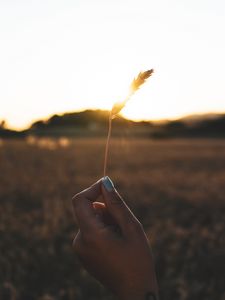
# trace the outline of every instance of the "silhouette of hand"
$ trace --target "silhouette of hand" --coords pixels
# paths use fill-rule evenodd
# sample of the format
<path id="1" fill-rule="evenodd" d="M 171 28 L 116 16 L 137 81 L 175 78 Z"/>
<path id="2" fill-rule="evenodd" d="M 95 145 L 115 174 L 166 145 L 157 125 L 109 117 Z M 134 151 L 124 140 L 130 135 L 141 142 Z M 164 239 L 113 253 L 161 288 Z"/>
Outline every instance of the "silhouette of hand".
<path id="1" fill-rule="evenodd" d="M 104 177 L 87 189 L 75 195 L 72 200 L 75 217 L 79 230 L 74 240 L 73 244 L 75 251 L 86 269 L 104 285 L 112 291 L 122 300 L 145 300 L 152 300 L 157 299 L 157 285 L 153 260 L 149 243 L 141 224 L 130 210 L 116 190 L 112 182 L 108 177 Z"/>

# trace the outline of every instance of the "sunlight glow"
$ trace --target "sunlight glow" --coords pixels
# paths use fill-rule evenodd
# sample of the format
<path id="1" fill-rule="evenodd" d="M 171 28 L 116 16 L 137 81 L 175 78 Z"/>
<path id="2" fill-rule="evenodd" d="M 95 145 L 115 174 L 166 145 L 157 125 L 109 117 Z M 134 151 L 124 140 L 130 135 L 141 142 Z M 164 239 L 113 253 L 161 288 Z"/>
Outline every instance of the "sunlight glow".
<path id="1" fill-rule="evenodd" d="M 101 0 L 92 1 L 88 0 L 78 1 L 65 0 L 60 2 L 51 0 L 42 1 L 18 2 L 10 0 L 0 2 L 0 37 L 1 41 L 0 54 L 0 103 L 0 120 L 6 119 L 9 126 L 22 129 L 38 118 L 46 118 L 53 114 L 93 108 L 110 109 L 115 102 L 122 101 L 126 97 L 131 80 L 141 71 L 154 68 L 156 73 L 146 84 L 129 102 L 123 112 L 126 117 L 137 119 L 175 118 L 186 114 L 213 111 L 225 111 L 224 67 L 225 39 L 221 38 L 224 34 L 225 22 L 224 14 L 225 2 L 217 0 L 213 1 L 197 1 L 191 0 L 186 2 L 174 1 L 172 6 L 167 0 L 152 1 L 146 0 L 135 1 L 129 0 L 108 2 Z"/>

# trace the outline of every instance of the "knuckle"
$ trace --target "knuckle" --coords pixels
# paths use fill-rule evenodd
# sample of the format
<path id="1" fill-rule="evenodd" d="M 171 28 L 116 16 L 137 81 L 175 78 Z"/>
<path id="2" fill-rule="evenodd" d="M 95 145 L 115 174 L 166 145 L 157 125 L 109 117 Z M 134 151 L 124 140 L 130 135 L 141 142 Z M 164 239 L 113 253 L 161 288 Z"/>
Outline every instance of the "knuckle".
<path id="1" fill-rule="evenodd" d="M 139 220 L 135 219 L 132 221 L 132 227 L 133 231 L 137 232 L 135 233 L 139 233 L 143 232 L 143 226 Z"/>
<path id="2" fill-rule="evenodd" d="M 80 193 L 77 193 L 77 195 L 76 193 L 74 197 L 73 195 L 72 202 L 72 203 L 75 208 L 78 207 L 81 201 L 81 197 L 82 198 Z"/>
<path id="3" fill-rule="evenodd" d="M 137 221 L 137 226 L 139 230 L 144 231 L 143 225 L 138 219 Z"/>

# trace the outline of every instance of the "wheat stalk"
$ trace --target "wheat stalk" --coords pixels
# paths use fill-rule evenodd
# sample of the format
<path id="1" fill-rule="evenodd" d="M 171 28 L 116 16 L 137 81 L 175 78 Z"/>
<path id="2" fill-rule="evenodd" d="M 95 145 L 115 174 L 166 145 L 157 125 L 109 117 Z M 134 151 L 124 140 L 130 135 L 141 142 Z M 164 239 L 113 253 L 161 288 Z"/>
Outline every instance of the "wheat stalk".
<path id="1" fill-rule="evenodd" d="M 112 125 L 112 121 L 119 113 L 125 106 L 128 101 L 131 97 L 140 87 L 140 86 L 144 84 L 147 78 L 148 78 L 153 74 L 154 70 L 153 69 L 142 72 L 140 72 L 137 77 L 136 79 L 135 77 L 130 86 L 130 90 L 128 95 L 123 102 L 116 102 L 113 106 L 109 114 L 109 121 L 108 132 L 105 150 L 104 163 L 104 170 L 103 175 L 105 178 L 106 174 L 107 165 L 109 149 L 109 145 L 111 134 Z"/>

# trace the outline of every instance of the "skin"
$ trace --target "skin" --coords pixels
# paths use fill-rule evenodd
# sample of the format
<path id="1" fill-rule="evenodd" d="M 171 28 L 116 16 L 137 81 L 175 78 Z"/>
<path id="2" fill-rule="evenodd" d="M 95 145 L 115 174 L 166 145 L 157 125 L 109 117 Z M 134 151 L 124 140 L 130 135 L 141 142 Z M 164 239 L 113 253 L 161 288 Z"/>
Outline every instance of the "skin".
<path id="1" fill-rule="evenodd" d="M 72 200 L 75 217 L 79 230 L 74 240 L 73 245 L 76 253 L 86 269 L 98 280 L 115 294 L 119 300 L 151 300 L 158 299 L 158 290 L 152 255 L 150 245 L 142 226 L 115 189 L 108 191 L 104 186 L 101 179 L 89 188 L 75 195 Z"/>

